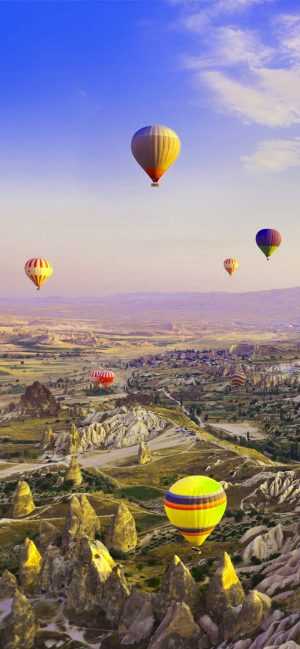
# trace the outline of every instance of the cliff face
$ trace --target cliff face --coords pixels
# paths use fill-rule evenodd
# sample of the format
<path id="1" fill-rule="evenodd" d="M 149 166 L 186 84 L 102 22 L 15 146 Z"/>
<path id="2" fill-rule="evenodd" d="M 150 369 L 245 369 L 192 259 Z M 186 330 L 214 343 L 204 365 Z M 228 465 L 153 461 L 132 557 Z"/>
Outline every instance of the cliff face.
<path id="1" fill-rule="evenodd" d="M 32 385 L 28 386 L 25 391 L 20 400 L 19 409 L 22 414 L 27 414 L 33 416 L 57 416 L 61 406 L 56 401 L 49 389 L 38 381 L 35 381 Z"/>
<path id="2" fill-rule="evenodd" d="M 105 536 L 105 542 L 108 548 L 118 552 L 127 553 L 134 550 L 137 544 L 137 535 L 135 521 L 133 516 L 125 503 L 121 503 L 118 508 L 117 512 L 113 519 L 113 521 Z"/>
<path id="3" fill-rule="evenodd" d="M 17 518 L 25 516 L 31 513 L 35 508 L 35 506 L 29 484 L 25 481 L 19 481 L 13 497 L 12 510 L 12 517 Z"/>

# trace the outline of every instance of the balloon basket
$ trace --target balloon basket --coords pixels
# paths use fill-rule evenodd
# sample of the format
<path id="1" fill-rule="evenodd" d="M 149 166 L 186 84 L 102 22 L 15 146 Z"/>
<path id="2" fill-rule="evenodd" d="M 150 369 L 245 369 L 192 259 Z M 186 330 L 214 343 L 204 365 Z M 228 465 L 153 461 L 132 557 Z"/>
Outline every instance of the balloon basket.
<path id="1" fill-rule="evenodd" d="M 157 182 L 153 182 L 151 185 L 151 187 L 159 187 L 159 183 Z"/>

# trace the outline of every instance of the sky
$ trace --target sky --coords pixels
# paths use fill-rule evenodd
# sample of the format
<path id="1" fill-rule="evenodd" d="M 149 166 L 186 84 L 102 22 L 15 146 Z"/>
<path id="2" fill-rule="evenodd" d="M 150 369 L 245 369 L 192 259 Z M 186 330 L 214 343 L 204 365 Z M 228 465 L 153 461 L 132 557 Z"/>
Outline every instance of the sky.
<path id="1" fill-rule="evenodd" d="M 22 1 L 2 0 L 0 9 L 0 207 L 2 215 L 1 296 L 32 297 L 35 289 L 22 271 L 26 259 L 37 256 L 47 257 L 54 266 L 54 275 L 43 288 L 44 295 L 95 296 L 112 293 L 158 291 L 241 291 L 300 286 L 299 242 L 300 238 L 300 11 L 295 0 L 55 0 Z M 132 157 L 130 143 L 133 133 L 144 125 L 162 123 L 176 130 L 183 144 L 180 157 L 163 179 L 159 189 L 151 189 L 149 180 Z M 255 233 L 262 227 L 274 227 L 282 232 L 283 244 L 268 264 L 255 244 Z M 221 266 L 225 257 L 238 256 L 241 269 L 230 279 Z"/>

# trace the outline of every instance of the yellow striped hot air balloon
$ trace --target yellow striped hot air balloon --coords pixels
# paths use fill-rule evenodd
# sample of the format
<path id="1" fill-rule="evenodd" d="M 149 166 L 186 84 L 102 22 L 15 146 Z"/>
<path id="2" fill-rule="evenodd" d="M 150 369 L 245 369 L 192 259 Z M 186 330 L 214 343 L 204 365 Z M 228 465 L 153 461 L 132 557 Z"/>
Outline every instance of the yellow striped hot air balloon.
<path id="1" fill-rule="evenodd" d="M 171 129 L 165 126 L 159 125 L 153 125 L 142 128 L 135 133 L 131 142 L 131 147 L 132 153 L 137 162 L 152 179 L 152 186 L 158 186 L 160 179 L 163 175 L 176 160 L 180 153 L 181 145 L 178 135 Z"/>
<path id="2" fill-rule="evenodd" d="M 25 264 L 24 270 L 29 279 L 34 283 L 39 291 L 41 287 L 53 274 L 53 269 L 50 263 L 47 259 L 43 258 L 30 258 Z"/>
<path id="3" fill-rule="evenodd" d="M 222 485 L 215 480 L 209 477 L 195 475 L 186 477 L 176 482 L 165 495 L 164 505 L 166 514 L 171 523 L 177 528 L 188 542 L 195 546 L 201 546 L 212 532 L 223 516 L 226 509 L 227 499 Z"/>
<path id="4" fill-rule="evenodd" d="M 237 258 L 228 258 L 224 260 L 224 267 L 228 274 L 231 276 L 238 270 L 239 266 L 239 262 Z"/>

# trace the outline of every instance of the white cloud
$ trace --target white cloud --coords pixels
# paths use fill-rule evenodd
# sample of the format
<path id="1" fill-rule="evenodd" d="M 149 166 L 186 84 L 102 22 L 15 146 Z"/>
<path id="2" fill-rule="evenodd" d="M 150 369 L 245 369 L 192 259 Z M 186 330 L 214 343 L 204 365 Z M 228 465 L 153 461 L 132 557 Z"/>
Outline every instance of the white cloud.
<path id="1" fill-rule="evenodd" d="M 300 64 L 300 14 L 284 14 L 278 16 L 274 22 L 277 32 L 278 39 L 279 39 L 281 54 L 286 57 L 290 64 Z"/>
<path id="2" fill-rule="evenodd" d="M 258 146 L 256 152 L 249 156 L 243 156 L 241 159 L 245 167 L 249 170 L 273 172 L 278 173 L 294 167 L 300 167 L 300 138 L 292 138 L 290 139 L 278 139 L 262 141 Z"/>
<path id="3" fill-rule="evenodd" d="M 252 68 L 263 65 L 272 59 L 274 52 L 272 48 L 264 45 L 260 40 L 256 32 L 249 30 L 243 30 L 233 27 L 228 26 L 224 27 L 218 27 L 209 32 L 209 36 L 208 40 L 209 44 L 206 54 L 202 56 L 194 57 L 187 57 L 184 64 L 191 69 L 199 69 L 215 67 L 228 67 L 235 66 L 239 64 L 245 64 Z"/>
<path id="4" fill-rule="evenodd" d="M 219 71 L 205 71 L 201 76 L 201 82 L 205 81 L 214 92 L 219 105 L 224 109 L 237 115 L 245 121 L 251 122 L 272 127 L 287 127 L 300 122 L 300 70 L 270 69 L 256 69 L 247 83 L 233 79 Z"/>
<path id="5" fill-rule="evenodd" d="M 189 9 L 197 7 L 197 11 L 194 10 L 193 13 L 185 13 L 181 20 L 181 25 L 186 29 L 193 32 L 202 32 L 207 25 L 222 15 L 231 14 L 248 10 L 259 4 L 265 4 L 276 0 L 202 0 L 199 2 L 189 2 L 189 0 L 168 0 L 173 4 L 180 4 Z"/>

